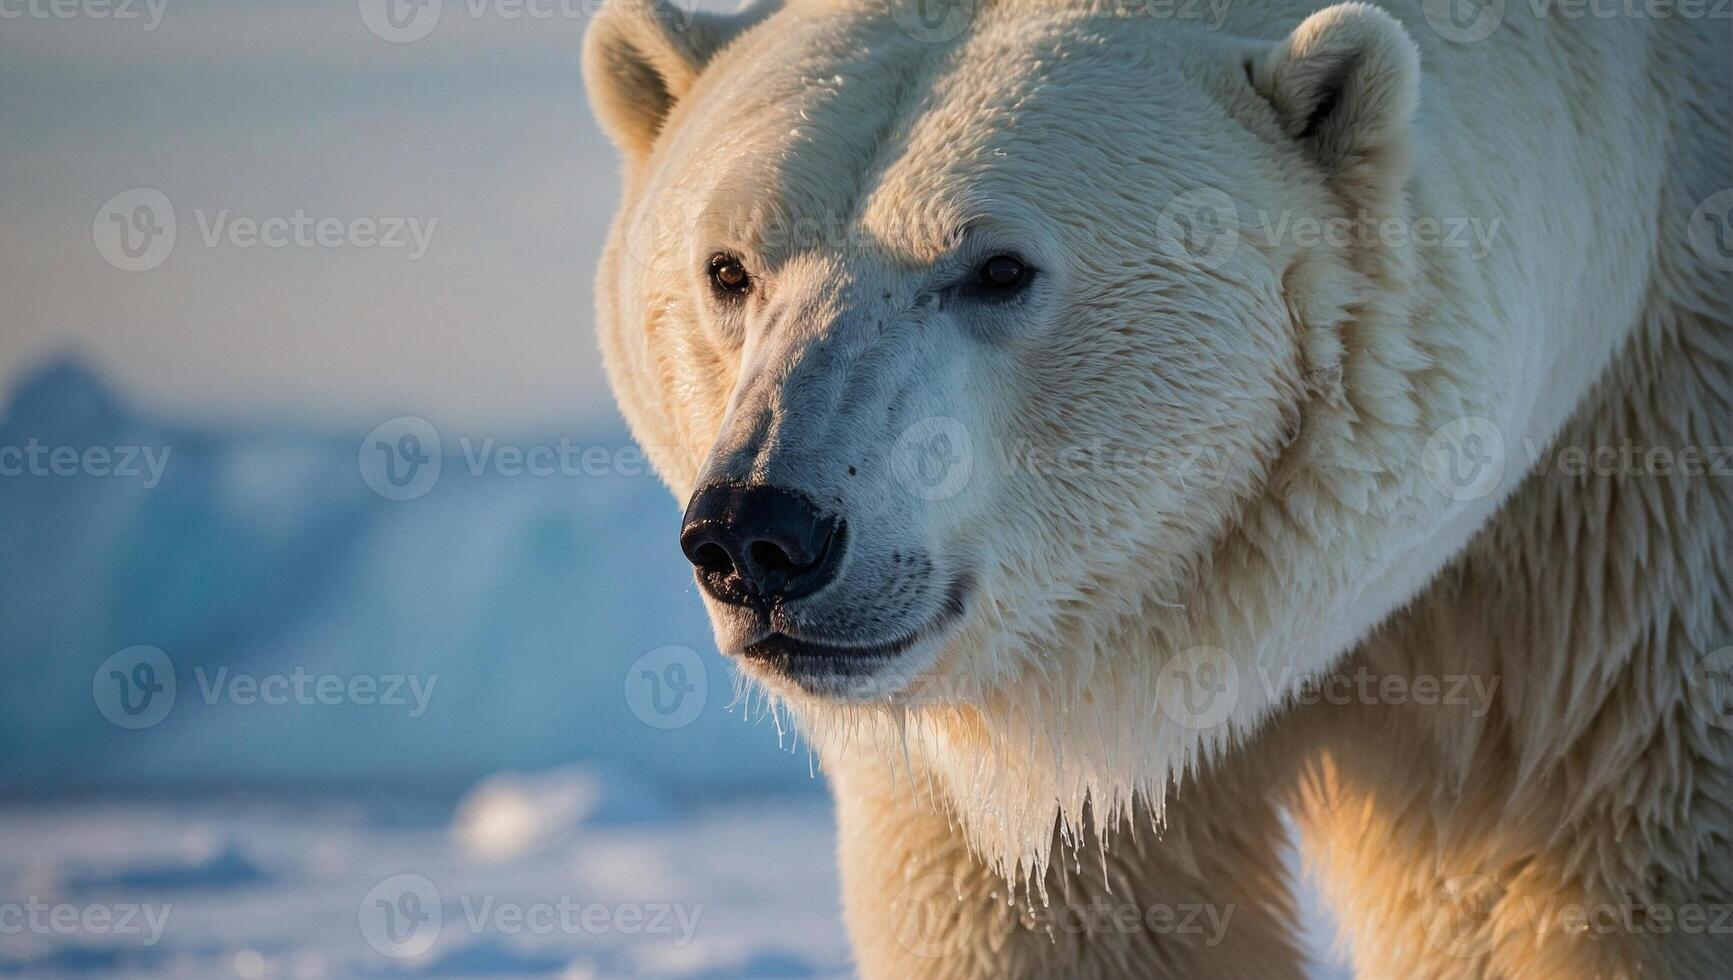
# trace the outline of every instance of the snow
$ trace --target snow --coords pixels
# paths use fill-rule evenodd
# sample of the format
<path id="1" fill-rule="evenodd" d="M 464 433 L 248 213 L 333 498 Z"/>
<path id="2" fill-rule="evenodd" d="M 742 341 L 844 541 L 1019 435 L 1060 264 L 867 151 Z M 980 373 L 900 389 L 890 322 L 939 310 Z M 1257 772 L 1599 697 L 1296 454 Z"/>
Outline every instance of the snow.
<path id="1" fill-rule="evenodd" d="M 465 821 L 450 824 L 451 804 L 402 798 L 206 799 L 41 803 L 0 808 L 0 902 L 108 910 L 112 929 L 0 929 L 0 976 L 337 977 L 389 976 L 729 978 L 847 976 L 848 956 L 839 917 L 828 805 L 820 796 L 800 795 L 711 804 L 680 814 L 594 825 L 575 818 L 558 833 L 528 835 L 510 855 L 472 853 Z M 438 920 L 400 918 L 395 936 L 386 930 L 380 900 L 400 915 L 414 906 L 405 879 L 433 889 L 421 912 L 439 907 Z M 543 788 L 565 783 L 580 795 L 600 788 L 593 776 L 580 771 L 539 776 Z M 537 819 L 574 817 L 560 800 Z M 155 941 L 145 927 L 149 911 L 165 923 Z M 135 907 L 131 931 L 120 929 L 121 916 Z"/>
<path id="2" fill-rule="evenodd" d="M 576 768 L 490 778 L 458 803 L 401 796 L 223 797 L 40 802 L 0 807 L 0 903 L 22 910 L 30 905 L 103 911 L 113 928 L 11 928 L 0 914 L 0 976 L 168 978 L 480 977 L 611 978 L 814 978 L 852 975 L 838 904 L 831 811 L 823 797 L 763 795 L 671 810 L 661 804 L 597 821 L 588 805 L 614 792 L 596 773 Z M 1312 948 L 1321 951 L 1324 920 L 1309 888 L 1303 900 Z M 1318 980 L 1347 980 L 1347 970 L 1332 964 L 1313 971 Z"/>

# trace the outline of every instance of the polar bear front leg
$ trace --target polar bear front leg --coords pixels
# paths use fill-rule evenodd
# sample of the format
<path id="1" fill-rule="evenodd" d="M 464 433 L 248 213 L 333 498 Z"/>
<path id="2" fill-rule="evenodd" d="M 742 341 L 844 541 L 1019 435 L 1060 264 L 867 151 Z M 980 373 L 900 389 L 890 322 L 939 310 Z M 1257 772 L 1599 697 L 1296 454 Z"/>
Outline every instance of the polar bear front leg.
<path id="1" fill-rule="evenodd" d="M 960 831 L 916 777 L 914 785 L 899 762 L 896 779 L 883 761 L 863 753 L 844 760 L 828 760 L 836 800 L 845 913 L 861 976 L 875 978 L 1138 978 L 1200 980 L 1282 980 L 1305 975 L 1293 936 L 1294 911 L 1281 855 L 1285 831 L 1270 796 L 1272 786 L 1244 759 L 1188 782 L 1170 796 L 1166 825 L 1158 837 L 1148 812 L 1138 814 L 1138 825 L 1109 833 L 1105 856 L 1091 843 L 1078 852 L 1056 841 L 1045 879 L 1046 901 L 1021 884 L 1015 889 L 970 851 Z"/>

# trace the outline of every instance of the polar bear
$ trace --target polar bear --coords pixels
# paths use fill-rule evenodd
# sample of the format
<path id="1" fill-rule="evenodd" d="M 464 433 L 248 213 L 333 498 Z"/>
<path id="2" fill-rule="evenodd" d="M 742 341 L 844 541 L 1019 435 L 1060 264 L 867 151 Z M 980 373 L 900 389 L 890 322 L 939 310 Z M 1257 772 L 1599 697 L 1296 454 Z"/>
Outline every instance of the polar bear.
<path id="1" fill-rule="evenodd" d="M 1291 821 L 1335 906 L 1361 977 L 1726 977 L 1733 968 L 1733 610 L 1728 536 L 1733 528 L 1733 255 L 1727 24 L 1707 5 L 1603 7 L 1535 1 L 1221 4 L 1156 0 L 769 0 L 728 15 L 619 2 L 602 10 L 585 41 L 584 74 L 595 113 L 623 156 L 623 199 L 597 275 L 600 342 L 619 405 L 686 513 L 680 535 L 722 649 L 796 718 L 833 781 L 850 937 L 865 977 L 1302 977 L 1283 857 Z"/>

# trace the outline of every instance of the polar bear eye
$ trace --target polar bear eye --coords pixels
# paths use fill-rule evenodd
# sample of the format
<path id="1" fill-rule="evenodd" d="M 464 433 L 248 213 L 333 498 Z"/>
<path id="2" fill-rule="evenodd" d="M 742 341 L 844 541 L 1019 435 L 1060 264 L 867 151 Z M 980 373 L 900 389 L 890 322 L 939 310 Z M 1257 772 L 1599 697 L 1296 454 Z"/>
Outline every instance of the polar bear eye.
<path id="1" fill-rule="evenodd" d="M 751 277 L 740 260 L 733 256 L 721 253 L 712 256 L 708 264 L 708 275 L 712 285 L 718 292 L 728 294 L 742 294 L 748 291 L 751 285 Z"/>
<path id="2" fill-rule="evenodd" d="M 1030 271 L 1024 262 L 1014 255 L 1000 254 L 987 259 L 978 269 L 978 283 L 982 288 L 996 292 L 1011 292 L 1027 284 L 1030 277 Z"/>

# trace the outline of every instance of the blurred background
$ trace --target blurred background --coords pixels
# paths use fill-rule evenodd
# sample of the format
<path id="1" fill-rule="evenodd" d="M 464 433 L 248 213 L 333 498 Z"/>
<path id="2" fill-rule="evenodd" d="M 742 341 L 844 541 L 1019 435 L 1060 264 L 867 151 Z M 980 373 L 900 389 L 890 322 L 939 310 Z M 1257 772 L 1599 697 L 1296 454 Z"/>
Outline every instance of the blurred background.
<path id="1" fill-rule="evenodd" d="M 804 746 L 745 698 L 719 655 L 674 539 L 681 510 L 637 454 L 605 388 L 591 326 L 591 275 L 616 194 L 616 158 L 587 112 L 577 70 L 580 39 L 601 0 L 8 0 L 0 6 L 0 298 L 0 750 L 0 974 L 32 976 L 343 977 L 355 976 L 790 977 L 847 975 L 827 801 Z"/>

